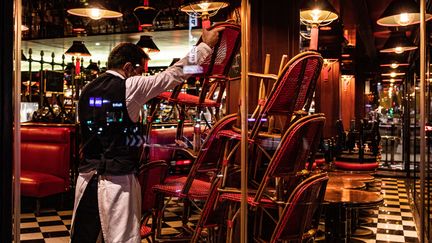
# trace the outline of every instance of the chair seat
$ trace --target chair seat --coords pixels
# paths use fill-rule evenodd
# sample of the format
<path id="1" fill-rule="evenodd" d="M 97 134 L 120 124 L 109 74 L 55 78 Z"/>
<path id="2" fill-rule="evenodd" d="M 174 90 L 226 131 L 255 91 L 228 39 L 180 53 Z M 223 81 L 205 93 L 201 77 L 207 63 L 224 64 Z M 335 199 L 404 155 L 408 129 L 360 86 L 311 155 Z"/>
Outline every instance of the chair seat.
<path id="1" fill-rule="evenodd" d="M 151 227 L 147 226 L 143 224 L 144 225 L 141 225 L 140 231 L 140 235 L 142 239 L 144 239 L 150 236 L 151 236 L 152 232 L 152 231 Z"/>
<path id="2" fill-rule="evenodd" d="M 235 131 L 231 130 L 222 130 L 216 134 L 217 138 L 225 137 L 226 138 L 238 140 L 241 140 L 241 134 Z M 255 140 L 251 139 L 248 138 L 249 143 L 253 143 L 254 141 Z"/>
<path id="3" fill-rule="evenodd" d="M 187 195 L 183 194 L 182 191 L 187 178 L 181 177 L 179 178 L 168 181 L 164 184 L 155 185 L 153 188 L 154 191 L 165 194 L 165 195 L 183 198 L 187 197 L 191 199 L 200 199 L 204 200 L 207 198 L 211 184 L 208 182 L 196 179 L 194 179 Z"/>
<path id="4" fill-rule="evenodd" d="M 220 104 L 215 101 L 209 99 L 205 99 L 203 103 L 200 104 L 198 96 L 188 94 L 184 93 L 179 93 L 178 97 L 175 99 L 171 98 L 172 94 L 171 92 L 164 92 L 159 95 L 158 94 L 158 98 L 164 99 L 175 103 L 182 104 L 190 106 L 214 107 L 220 106 Z"/>
<path id="5" fill-rule="evenodd" d="M 315 163 L 318 165 L 322 165 L 326 163 L 325 159 L 323 158 L 319 158 L 321 159 L 315 159 Z"/>
<path id="6" fill-rule="evenodd" d="M 254 206 L 261 206 L 267 208 L 274 208 L 276 205 L 273 201 L 267 198 L 262 197 L 260 201 L 259 202 L 255 202 L 254 199 L 255 195 L 252 193 L 250 193 L 247 198 L 247 201 L 249 205 Z M 240 202 L 241 200 L 241 194 L 239 193 L 222 193 L 222 194 L 220 197 L 220 201 L 227 200 L 236 202 Z"/>
<path id="7" fill-rule="evenodd" d="M 336 168 L 345 170 L 358 171 L 371 171 L 375 170 L 379 167 L 379 163 L 377 162 L 358 163 L 346 162 L 339 161 L 335 161 L 334 164 Z"/>
<path id="8" fill-rule="evenodd" d="M 21 194 L 24 196 L 34 197 L 39 198 L 64 192 L 69 190 L 66 187 L 67 183 L 61 178 L 50 174 L 37 172 L 34 171 L 22 170 L 20 179 L 21 187 Z"/>

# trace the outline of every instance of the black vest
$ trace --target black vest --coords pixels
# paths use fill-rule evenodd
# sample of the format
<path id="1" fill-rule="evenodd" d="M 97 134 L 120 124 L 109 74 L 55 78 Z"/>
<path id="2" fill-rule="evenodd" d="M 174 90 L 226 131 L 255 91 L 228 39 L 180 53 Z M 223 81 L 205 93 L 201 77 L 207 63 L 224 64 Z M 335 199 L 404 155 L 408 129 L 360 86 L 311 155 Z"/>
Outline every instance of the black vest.
<path id="1" fill-rule="evenodd" d="M 82 139 L 80 149 L 81 150 L 79 172 L 88 172 L 92 170 L 97 170 L 99 174 L 120 175 L 129 174 L 135 172 L 138 167 L 140 153 L 140 146 L 143 142 L 141 134 L 141 126 L 137 123 L 132 122 L 128 114 L 126 106 L 125 95 L 126 91 L 125 80 L 106 72 L 85 86 L 80 96 L 78 108 Z"/>

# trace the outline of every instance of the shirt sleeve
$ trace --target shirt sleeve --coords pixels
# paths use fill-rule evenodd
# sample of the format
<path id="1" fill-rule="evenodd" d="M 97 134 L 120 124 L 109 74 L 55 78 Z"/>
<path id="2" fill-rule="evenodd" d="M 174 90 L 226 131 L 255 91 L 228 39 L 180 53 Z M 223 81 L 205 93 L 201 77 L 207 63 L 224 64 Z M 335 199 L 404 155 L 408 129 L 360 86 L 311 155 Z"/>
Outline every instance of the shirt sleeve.
<path id="1" fill-rule="evenodd" d="M 182 67 L 188 65 L 189 52 L 186 56 L 170 67 L 169 67 L 164 71 L 153 76 L 134 76 L 126 79 L 126 104 L 129 115 L 132 121 L 137 121 L 139 116 L 139 112 L 142 106 L 148 101 L 164 91 L 175 87 L 191 76 L 190 74 L 185 74 Z M 212 49 L 206 44 L 202 42 L 196 48 L 197 53 L 196 56 L 198 65 L 203 63 L 206 58 L 212 53 Z"/>

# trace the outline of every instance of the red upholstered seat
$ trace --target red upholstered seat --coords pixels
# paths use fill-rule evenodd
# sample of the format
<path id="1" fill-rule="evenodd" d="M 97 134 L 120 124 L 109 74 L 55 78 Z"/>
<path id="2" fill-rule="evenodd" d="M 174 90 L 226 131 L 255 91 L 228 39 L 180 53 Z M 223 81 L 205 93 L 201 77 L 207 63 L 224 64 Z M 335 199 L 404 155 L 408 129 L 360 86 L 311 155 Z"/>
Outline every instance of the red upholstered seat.
<path id="1" fill-rule="evenodd" d="M 22 127 L 21 130 L 21 194 L 27 196 L 39 198 L 68 191 L 70 189 L 71 147 L 71 129 L 62 127 L 39 127 L 34 126 L 30 127 Z"/>
<path id="2" fill-rule="evenodd" d="M 366 163 L 355 163 L 349 162 L 335 161 L 334 164 L 336 168 L 345 170 L 358 171 L 372 171 L 377 169 L 379 165 L 379 163 L 378 162 Z"/>
<path id="3" fill-rule="evenodd" d="M 213 100 L 208 99 L 204 99 L 204 102 L 201 103 L 199 100 L 199 96 L 192 95 L 184 93 L 179 93 L 177 97 L 178 98 L 171 98 L 172 94 L 171 92 L 164 92 L 159 95 L 158 94 L 158 98 L 164 99 L 178 104 L 183 104 L 189 106 L 194 106 L 213 107 L 217 107 L 221 104 Z"/>
<path id="4" fill-rule="evenodd" d="M 315 159 L 316 166 L 317 165 L 322 165 L 326 163 L 325 159 L 323 158 L 319 158 L 321 159 Z"/>
<path id="5" fill-rule="evenodd" d="M 54 194 L 61 193 L 67 190 L 65 181 L 61 178 L 50 174 L 32 171 L 27 170 L 23 170 L 21 173 L 20 184 L 21 182 L 21 194 L 26 196 L 33 197 L 39 197 L 37 198 L 48 196 Z"/>

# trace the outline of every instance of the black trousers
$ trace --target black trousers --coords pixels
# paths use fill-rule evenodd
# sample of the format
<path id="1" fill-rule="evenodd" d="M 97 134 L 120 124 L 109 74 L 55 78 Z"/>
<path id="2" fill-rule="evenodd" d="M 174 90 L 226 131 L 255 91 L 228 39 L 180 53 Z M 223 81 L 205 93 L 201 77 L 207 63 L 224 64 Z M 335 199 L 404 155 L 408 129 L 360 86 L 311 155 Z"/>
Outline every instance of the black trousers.
<path id="1" fill-rule="evenodd" d="M 99 216 L 97 191 L 98 185 L 98 176 L 94 175 L 90 180 L 86 188 L 76 211 L 74 224 L 73 227 L 73 232 L 71 232 L 71 243 L 92 243 L 96 242 L 100 233 L 101 229 L 100 217 Z"/>

